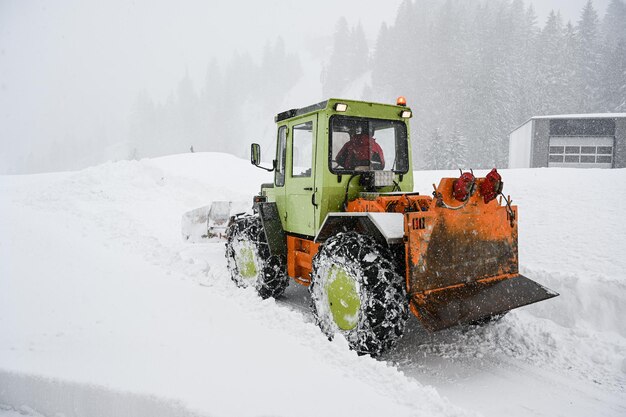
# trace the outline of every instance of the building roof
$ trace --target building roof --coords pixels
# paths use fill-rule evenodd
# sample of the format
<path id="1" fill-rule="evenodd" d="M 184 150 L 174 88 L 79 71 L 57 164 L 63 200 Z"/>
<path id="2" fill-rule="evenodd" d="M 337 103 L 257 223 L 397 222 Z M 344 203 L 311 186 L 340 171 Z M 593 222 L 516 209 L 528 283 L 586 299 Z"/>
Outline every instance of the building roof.
<path id="1" fill-rule="evenodd" d="M 535 119 L 574 119 L 607 118 L 626 118 L 626 113 L 590 113 L 586 114 L 575 114 L 553 115 L 539 116 L 535 116 L 528 120 Z"/>
<path id="2" fill-rule="evenodd" d="M 534 116 L 528 119 L 511 131 L 510 133 L 514 132 L 525 125 L 529 122 L 533 120 L 542 119 L 587 119 L 610 118 L 626 118 L 626 113 L 588 113 L 584 114 L 570 114 L 554 115 Z"/>

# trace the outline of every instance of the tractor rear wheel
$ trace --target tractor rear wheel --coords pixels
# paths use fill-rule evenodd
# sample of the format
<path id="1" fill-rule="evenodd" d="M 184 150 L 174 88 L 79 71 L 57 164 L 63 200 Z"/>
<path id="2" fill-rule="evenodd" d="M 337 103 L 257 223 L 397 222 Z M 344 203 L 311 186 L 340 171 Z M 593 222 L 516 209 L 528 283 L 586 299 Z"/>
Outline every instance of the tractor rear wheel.
<path id="1" fill-rule="evenodd" d="M 237 219 L 230 224 L 226 232 L 227 240 L 225 253 L 232 280 L 240 287 L 254 287 L 262 298 L 277 297 L 283 294 L 289 283 L 289 279 L 286 273 L 286 262 L 284 256 L 271 255 L 260 218 L 256 216 L 246 216 Z"/>
<path id="2" fill-rule="evenodd" d="M 388 248 L 378 243 L 370 236 L 350 232 L 338 234 L 327 240 L 313 259 L 312 281 L 309 289 L 312 300 L 312 311 L 318 324 L 325 335 L 331 340 L 337 332 L 344 336 L 352 349 L 361 354 L 378 355 L 394 346 L 403 333 L 408 311 L 405 282 L 402 276 L 398 274 L 393 263 L 393 257 Z"/>

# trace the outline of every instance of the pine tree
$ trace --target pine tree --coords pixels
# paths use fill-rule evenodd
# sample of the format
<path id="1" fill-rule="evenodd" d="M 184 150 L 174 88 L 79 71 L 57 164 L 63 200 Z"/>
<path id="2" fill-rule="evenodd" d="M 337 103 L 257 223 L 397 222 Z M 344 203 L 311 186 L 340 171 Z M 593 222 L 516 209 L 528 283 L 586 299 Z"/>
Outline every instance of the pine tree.
<path id="1" fill-rule="evenodd" d="M 620 41 L 626 41 L 626 4 L 621 0 L 612 0 L 608 6 L 601 27 L 601 37 L 603 40 L 603 44 L 607 46 L 609 51 L 611 51 L 618 45 Z"/>
<path id="2" fill-rule="evenodd" d="M 369 50 L 362 25 L 361 25 L 360 21 L 350 34 L 350 46 L 351 44 L 349 59 L 350 63 L 349 72 L 351 79 L 355 79 L 370 69 L 370 65 Z"/>
<path id="3" fill-rule="evenodd" d="M 371 68 L 369 50 L 363 29 L 360 21 L 353 29 L 349 29 L 346 19 L 343 17 L 338 21 L 333 44 L 333 49 L 329 61 L 325 64 L 322 75 L 322 83 L 323 95 L 327 97 L 332 96 L 340 96 L 350 84 Z"/>
<path id="4" fill-rule="evenodd" d="M 563 84 L 561 94 L 561 102 L 559 108 L 559 112 L 565 114 L 569 114 L 578 112 L 578 96 L 579 94 L 577 85 L 575 81 L 576 79 L 577 68 L 576 64 L 577 60 L 577 41 L 576 28 L 569 20 L 563 32 L 563 48 L 561 65 L 562 69 Z"/>
<path id="5" fill-rule="evenodd" d="M 372 66 L 372 88 L 374 97 L 381 97 L 386 93 L 392 90 L 392 82 L 393 74 L 392 65 L 390 65 L 394 56 L 391 46 L 389 30 L 387 24 L 383 23 L 379 31 L 376 44 L 374 50 Z"/>
<path id="6" fill-rule="evenodd" d="M 333 47 L 329 62 L 325 65 L 322 78 L 323 82 L 322 88 L 324 97 L 340 96 L 343 89 L 350 80 L 350 70 L 351 66 L 350 59 L 350 33 L 347 21 L 345 17 L 341 17 L 337 23 L 333 39 Z"/>
<path id="7" fill-rule="evenodd" d="M 467 159 L 468 150 L 467 141 L 464 135 L 457 129 L 455 129 L 445 142 L 445 153 L 446 162 L 445 164 L 447 169 L 464 169 L 468 168 Z"/>
<path id="8" fill-rule="evenodd" d="M 599 110 L 606 112 L 622 112 L 626 111 L 626 41 L 622 40 L 615 45 L 614 49 L 610 50 L 605 59 L 603 63 L 602 80 L 600 91 L 601 102 Z"/>
<path id="9" fill-rule="evenodd" d="M 432 131 L 429 142 L 428 142 L 424 153 L 424 165 L 426 169 L 430 169 L 437 170 L 445 168 L 445 148 L 444 137 L 440 129 L 438 127 Z"/>
<path id="10" fill-rule="evenodd" d="M 598 88 L 599 84 L 598 73 L 600 72 L 598 30 L 599 22 L 597 13 L 593 7 L 592 1 L 588 0 L 582 12 L 577 28 L 577 49 L 578 49 L 576 66 L 577 70 L 577 83 L 579 99 L 578 102 L 578 112 L 592 112 L 599 107 L 600 98 L 598 96 Z"/>
<path id="11" fill-rule="evenodd" d="M 561 112 L 561 109 L 566 100 L 564 96 L 566 80 L 564 79 L 563 68 L 563 62 L 565 46 L 564 30 L 560 14 L 552 10 L 549 15 L 545 25 L 539 36 L 539 47 L 537 50 L 537 69 L 536 78 L 537 92 L 539 96 L 536 109 L 540 115 L 547 115 Z"/>
<path id="12" fill-rule="evenodd" d="M 537 48 L 537 39 L 539 31 L 536 25 L 537 18 L 531 3 L 525 10 L 523 0 L 516 0 L 512 5 L 511 15 L 511 19 L 519 23 L 515 25 L 511 35 L 511 42 L 512 46 L 511 50 L 510 65 L 512 106 L 511 123 L 519 125 L 533 115 L 534 104 L 537 98 L 533 96 L 532 91 L 529 87 L 535 81 L 534 76 L 535 63 L 527 57 L 532 56 Z"/>
<path id="13" fill-rule="evenodd" d="M 600 53 L 600 57 L 602 69 L 600 73 L 601 79 L 599 91 L 599 95 L 600 101 L 598 110 L 610 112 L 619 111 L 626 109 L 626 29 L 626 4 L 619 0 L 612 0 L 608 7 L 604 18 L 601 27 L 602 48 Z"/>

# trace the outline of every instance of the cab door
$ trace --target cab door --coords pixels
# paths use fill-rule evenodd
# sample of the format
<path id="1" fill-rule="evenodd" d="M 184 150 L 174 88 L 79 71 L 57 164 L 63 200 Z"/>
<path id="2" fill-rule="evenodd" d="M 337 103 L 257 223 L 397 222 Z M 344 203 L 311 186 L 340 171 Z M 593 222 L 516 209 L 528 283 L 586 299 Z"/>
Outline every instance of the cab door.
<path id="1" fill-rule="evenodd" d="M 317 123 L 317 114 L 309 117 L 299 119 L 288 124 L 288 135 L 286 180 L 286 231 L 311 237 L 315 235 L 315 212 L 316 208 L 315 195 L 315 154 Z"/>

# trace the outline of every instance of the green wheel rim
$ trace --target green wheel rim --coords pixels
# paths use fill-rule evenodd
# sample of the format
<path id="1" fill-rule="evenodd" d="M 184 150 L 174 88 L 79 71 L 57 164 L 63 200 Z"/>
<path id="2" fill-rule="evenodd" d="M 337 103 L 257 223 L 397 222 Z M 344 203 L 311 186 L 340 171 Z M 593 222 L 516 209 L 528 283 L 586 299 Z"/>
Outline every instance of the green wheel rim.
<path id="1" fill-rule="evenodd" d="M 256 277 L 258 273 L 255 260 L 255 254 L 253 249 L 249 247 L 243 247 L 237 254 L 237 266 L 240 274 L 243 278 L 247 279 L 251 279 Z"/>
<path id="2" fill-rule="evenodd" d="M 344 269 L 334 265 L 329 271 L 330 281 L 326 288 L 330 310 L 334 321 L 341 330 L 351 330 L 355 328 L 358 323 L 361 304 L 360 298 L 356 283 L 350 274 Z"/>

